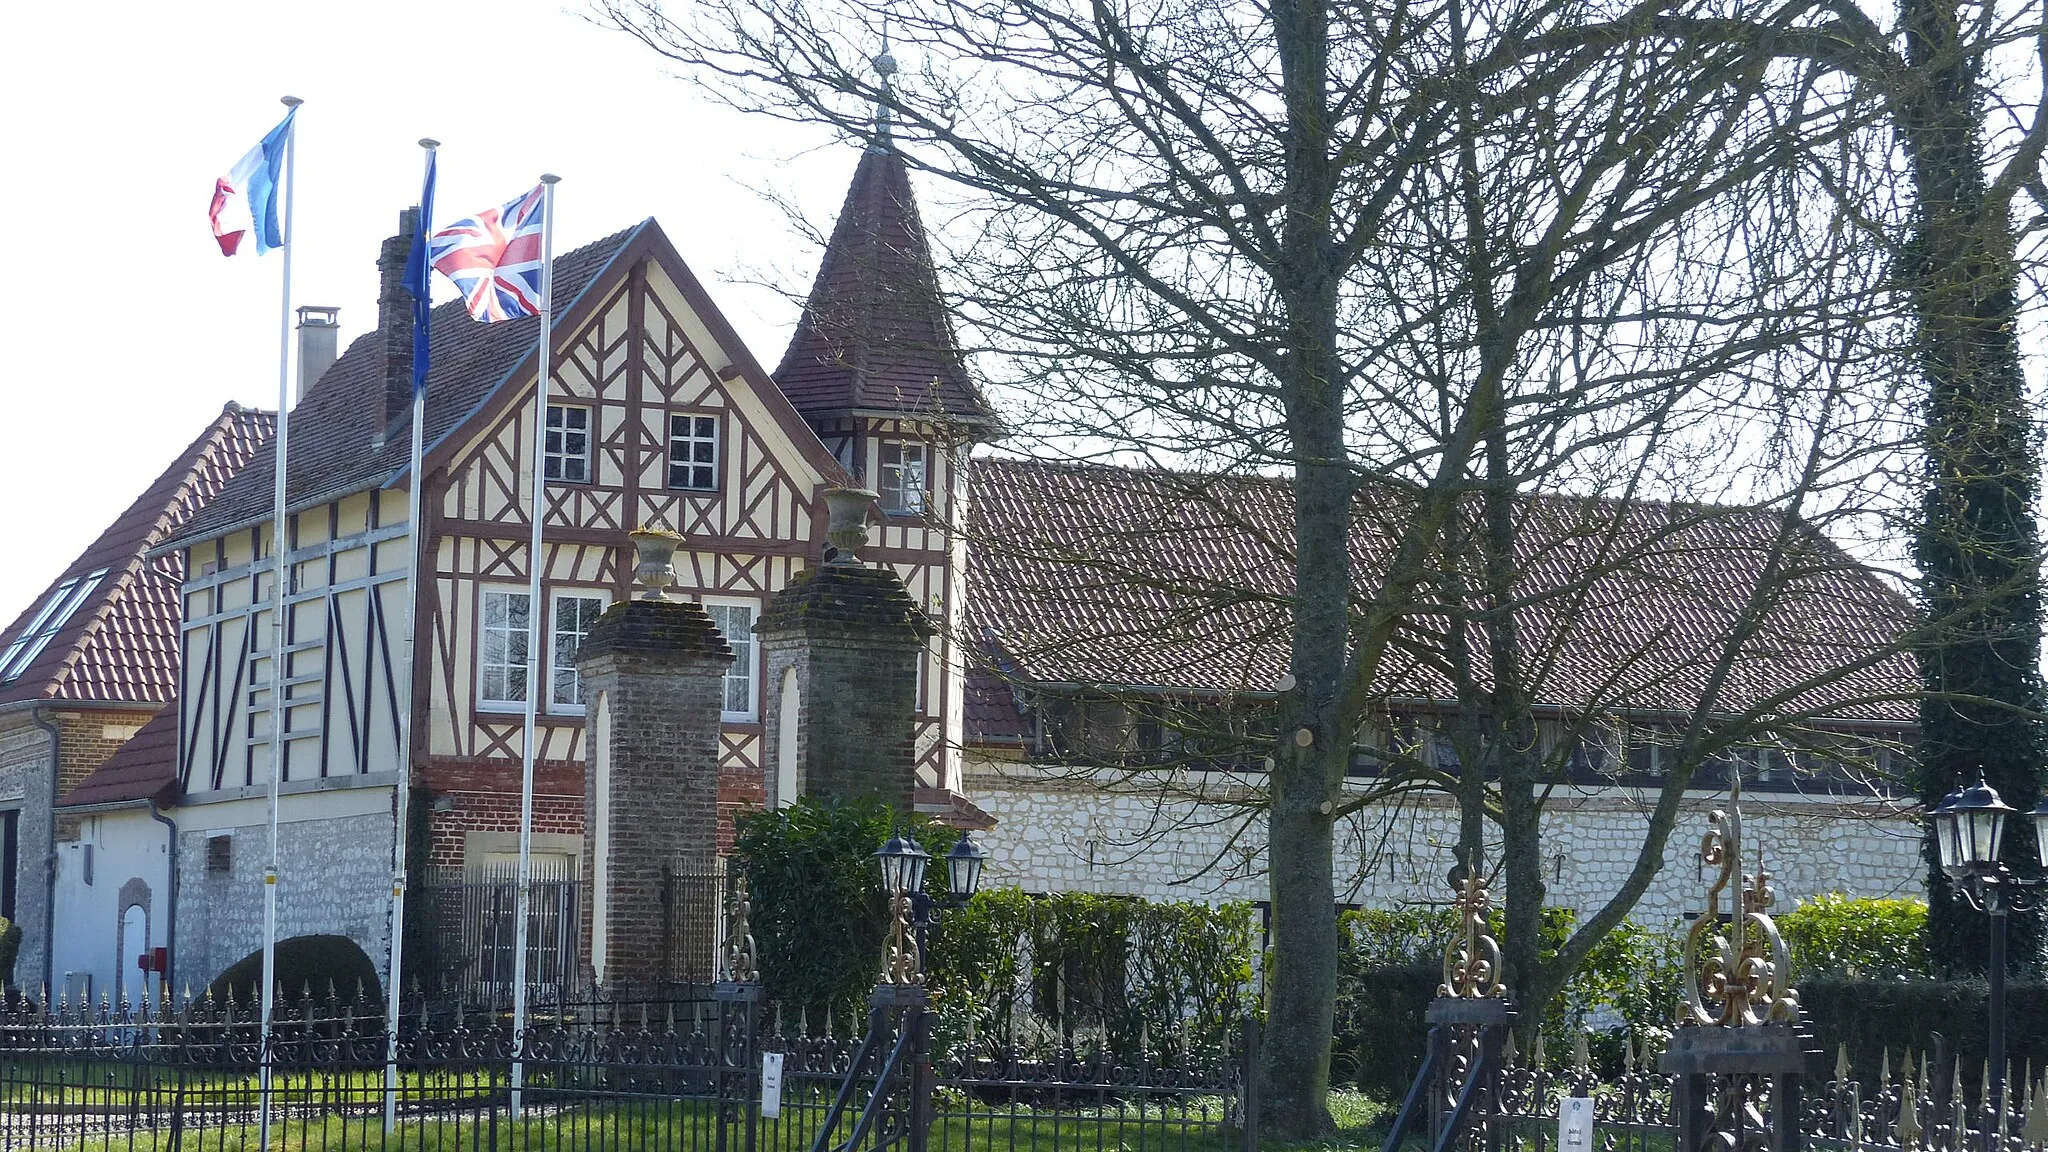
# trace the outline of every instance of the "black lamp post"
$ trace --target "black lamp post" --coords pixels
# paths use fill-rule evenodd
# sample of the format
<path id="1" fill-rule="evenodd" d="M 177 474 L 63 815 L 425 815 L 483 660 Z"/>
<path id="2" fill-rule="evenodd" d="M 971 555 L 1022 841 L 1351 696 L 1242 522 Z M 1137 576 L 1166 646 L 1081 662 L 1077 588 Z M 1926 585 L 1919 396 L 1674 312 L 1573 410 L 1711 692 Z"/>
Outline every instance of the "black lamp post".
<path id="1" fill-rule="evenodd" d="M 1954 883 L 1957 896 L 1989 916 L 1989 1082 L 1987 1095 L 1993 1121 L 1984 1135 L 1987 1152 L 1995 1152 L 2003 1111 L 2006 1066 L 2005 1007 L 2007 914 L 2012 910 L 2029 911 L 2039 906 L 2041 889 L 2048 881 L 2018 877 L 1998 860 L 2007 818 L 2017 813 L 1981 778 L 1976 785 L 1953 792 L 1931 813 L 1941 866 Z M 2038 856 L 2048 868 L 2048 799 L 2029 815 L 2034 826 Z"/>

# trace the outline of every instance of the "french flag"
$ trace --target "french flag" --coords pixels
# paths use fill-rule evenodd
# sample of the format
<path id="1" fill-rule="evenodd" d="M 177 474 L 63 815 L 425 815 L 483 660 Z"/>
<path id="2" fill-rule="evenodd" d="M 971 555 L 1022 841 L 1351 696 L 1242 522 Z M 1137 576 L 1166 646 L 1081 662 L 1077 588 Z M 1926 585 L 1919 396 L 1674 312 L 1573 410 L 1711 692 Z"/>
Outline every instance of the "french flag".
<path id="1" fill-rule="evenodd" d="M 283 236 L 279 214 L 279 193 L 286 150 L 296 113 L 296 106 L 256 145 L 237 162 L 227 176 L 216 180 L 209 213 L 213 234 L 224 256 L 232 256 L 243 250 L 244 241 L 253 237 L 253 251 L 259 256 L 283 245 Z"/>

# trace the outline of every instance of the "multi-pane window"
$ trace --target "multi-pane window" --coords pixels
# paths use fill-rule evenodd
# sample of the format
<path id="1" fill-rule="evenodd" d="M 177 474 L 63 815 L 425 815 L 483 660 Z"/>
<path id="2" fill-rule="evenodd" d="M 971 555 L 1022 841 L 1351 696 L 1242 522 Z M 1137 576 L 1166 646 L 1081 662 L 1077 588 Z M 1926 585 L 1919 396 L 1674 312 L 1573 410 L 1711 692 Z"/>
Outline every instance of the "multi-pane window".
<path id="1" fill-rule="evenodd" d="M 24 672 L 107 575 L 105 568 L 64 580 L 49 595 L 23 632 L 12 641 L 0 656 L 0 683 L 12 682 Z"/>
<path id="2" fill-rule="evenodd" d="M 588 482 L 590 474 L 590 408 L 565 405 L 547 405 L 544 452 L 545 477 L 551 481 Z"/>
<path id="3" fill-rule="evenodd" d="M 552 638 L 552 668 L 550 699 L 553 705 L 580 706 L 583 702 L 576 662 L 581 643 L 586 639 L 591 627 L 607 605 L 603 596 L 589 594 L 560 594 L 555 598 Z"/>
<path id="4" fill-rule="evenodd" d="M 529 638 L 529 601 L 527 593 L 487 589 L 482 592 L 482 642 L 479 672 L 479 698 L 481 702 L 502 704 L 523 703 L 525 699 Z"/>
<path id="5" fill-rule="evenodd" d="M 668 487 L 672 489 L 715 490 L 717 486 L 718 438 L 718 420 L 717 416 L 686 413 L 671 413 L 669 417 L 669 456 Z"/>
<path id="6" fill-rule="evenodd" d="M 890 513 L 920 514 L 925 510 L 928 481 L 928 447 L 922 444 L 897 441 L 884 441 L 879 444 L 880 486 L 879 493 L 883 510 Z"/>
<path id="7" fill-rule="evenodd" d="M 723 634 L 736 657 L 724 676 L 723 714 L 726 720 L 752 720 L 755 716 L 755 690 L 757 648 L 753 634 L 753 626 L 758 610 L 754 604 L 707 603 L 703 607 Z"/>

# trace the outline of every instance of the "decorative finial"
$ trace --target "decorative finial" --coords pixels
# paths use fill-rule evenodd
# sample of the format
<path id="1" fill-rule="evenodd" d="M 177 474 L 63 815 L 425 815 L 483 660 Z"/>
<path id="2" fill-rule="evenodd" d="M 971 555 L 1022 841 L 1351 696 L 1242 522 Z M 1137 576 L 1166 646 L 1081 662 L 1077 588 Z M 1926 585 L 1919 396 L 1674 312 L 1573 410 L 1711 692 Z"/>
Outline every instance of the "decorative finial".
<path id="1" fill-rule="evenodd" d="M 1740 772 L 1733 781 L 1728 809 L 1711 812 L 1699 859 L 1718 871 L 1707 891 L 1706 908 L 1686 936 L 1683 954 L 1684 984 L 1678 1022 L 1687 1025 L 1741 1026 L 1795 1021 L 1798 1013 L 1798 994 L 1789 984 L 1789 952 L 1769 912 L 1774 899 L 1769 875 L 1762 865 L 1760 849 L 1755 874 L 1741 873 L 1742 834 Z M 1723 924 L 1721 898 L 1731 896 L 1730 922 Z"/>
<path id="2" fill-rule="evenodd" d="M 881 52 L 872 59 L 872 65 L 879 78 L 881 97 L 876 103 L 873 134 L 867 150 L 876 154 L 889 152 L 892 137 L 890 101 L 894 98 L 893 77 L 898 70 L 897 60 L 889 52 L 887 26 L 885 22 L 883 31 Z"/>
<path id="3" fill-rule="evenodd" d="M 1489 931 L 1490 895 L 1486 886 L 1479 852 L 1475 848 L 1469 863 L 1461 857 L 1459 866 L 1452 871 L 1452 883 L 1457 892 L 1454 905 L 1461 917 L 1461 932 L 1446 949 L 1442 964 L 1443 982 L 1439 990 L 1439 996 L 1467 999 L 1493 999 L 1503 997 L 1506 990 L 1499 977 L 1503 967 L 1500 947 Z"/>

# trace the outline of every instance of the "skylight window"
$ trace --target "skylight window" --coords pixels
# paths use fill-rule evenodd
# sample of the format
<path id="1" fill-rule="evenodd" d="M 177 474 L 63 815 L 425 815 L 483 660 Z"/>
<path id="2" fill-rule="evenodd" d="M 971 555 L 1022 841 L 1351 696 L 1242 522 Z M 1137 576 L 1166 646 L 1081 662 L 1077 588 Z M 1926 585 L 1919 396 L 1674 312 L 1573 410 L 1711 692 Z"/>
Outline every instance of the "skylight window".
<path id="1" fill-rule="evenodd" d="M 0 684 L 8 684 L 17 680 L 108 574 L 104 568 L 62 582 L 53 590 L 24 631 L 0 655 Z"/>

